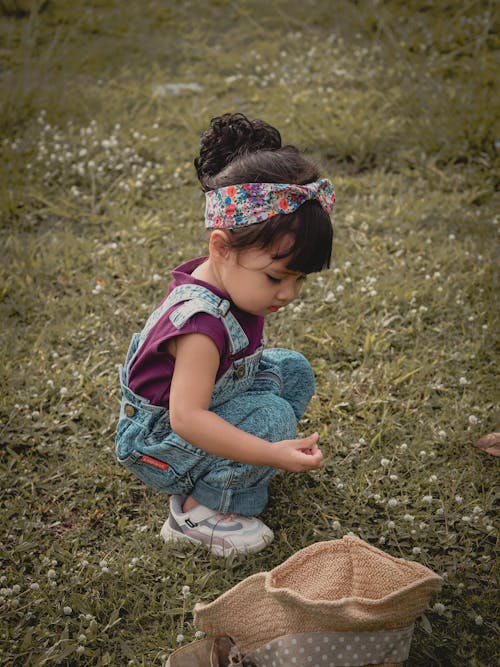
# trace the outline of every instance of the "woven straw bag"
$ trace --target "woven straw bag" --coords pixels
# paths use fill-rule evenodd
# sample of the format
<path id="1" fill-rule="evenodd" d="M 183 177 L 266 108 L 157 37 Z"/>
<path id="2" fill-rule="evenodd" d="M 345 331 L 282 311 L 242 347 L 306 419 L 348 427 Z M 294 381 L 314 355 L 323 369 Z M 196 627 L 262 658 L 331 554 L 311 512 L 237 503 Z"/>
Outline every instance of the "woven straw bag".
<path id="1" fill-rule="evenodd" d="M 441 578 L 429 569 L 417 563 L 393 557 L 353 536 L 347 536 L 342 539 L 316 543 L 301 550 L 269 572 L 260 572 L 245 579 L 211 603 L 195 605 L 195 626 L 213 636 L 230 636 L 245 655 L 264 667 L 272 664 L 273 656 L 289 656 L 289 662 L 275 662 L 281 665 L 315 665 L 303 656 L 317 652 L 318 642 L 326 651 L 320 651 L 322 662 L 317 663 L 326 666 L 399 665 L 407 658 L 415 620 L 427 605 L 431 595 L 441 587 Z M 349 645 L 350 651 L 343 650 Z"/>

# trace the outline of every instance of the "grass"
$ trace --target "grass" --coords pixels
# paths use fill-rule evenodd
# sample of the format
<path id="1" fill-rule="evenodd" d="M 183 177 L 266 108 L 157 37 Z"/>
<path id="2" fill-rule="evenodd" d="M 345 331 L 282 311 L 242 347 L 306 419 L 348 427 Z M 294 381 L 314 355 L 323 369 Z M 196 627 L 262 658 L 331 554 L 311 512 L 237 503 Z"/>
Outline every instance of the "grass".
<path id="1" fill-rule="evenodd" d="M 0 77 L 0 201 L 2 257 L 0 286 L 2 329 L 1 466 L 2 538 L 0 662 L 5 665 L 162 665 L 175 645 L 195 638 L 191 612 L 195 601 L 210 601 L 249 574 L 274 567 L 304 545 L 353 533 L 395 555 L 421 562 L 444 576 L 444 588 L 417 624 L 409 662 L 412 667 L 444 666 L 491 667 L 499 658 L 496 566 L 498 461 L 471 448 L 479 436 L 498 429 L 498 275 L 494 258 L 499 228 L 497 187 L 499 140 L 494 2 L 335 1 L 263 3 L 259 0 L 194 2 L 45 2 L 2 0 L 0 21 L 3 67 Z M 278 125 L 285 140 L 311 152 L 335 183 L 338 201 L 334 216 L 336 239 L 332 270 L 309 279 L 301 302 L 268 320 L 268 344 L 298 348 L 312 361 L 318 388 L 301 430 L 319 429 L 326 461 L 321 471 L 308 475 L 284 475 L 274 484 L 265 517 L 277 538 L 268 550 L 250 559 L 216 560 L 200 549 L 164 546 L 157 534 L 166 514 L 166 499 L 130 477 L 114 460 L 113 439 L 119 401 L 116 367 L 123 359 L 129 340 L 164 292 L 171 267 L 203 251 L 202 200 L 191 165 L 201 132 L 212 115 L 236 109 Z M 165 83 L 197 83 L 203 90 L 170 94 Z"/>

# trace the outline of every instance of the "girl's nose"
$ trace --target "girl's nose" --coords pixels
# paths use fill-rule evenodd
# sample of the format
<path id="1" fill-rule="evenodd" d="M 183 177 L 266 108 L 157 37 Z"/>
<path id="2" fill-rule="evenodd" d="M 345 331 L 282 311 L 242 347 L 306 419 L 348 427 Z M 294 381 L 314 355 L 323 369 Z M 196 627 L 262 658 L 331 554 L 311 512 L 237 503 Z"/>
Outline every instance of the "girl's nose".
<path id="1" fill-rule="evenodd" d="M 279 299 L 283 301 L 288 302 L 292 301 L 297 295 L 299 290 L 299 286 L 295 280 L 284 280 L 280 285 L 279 291 L 277 295 Z"/>

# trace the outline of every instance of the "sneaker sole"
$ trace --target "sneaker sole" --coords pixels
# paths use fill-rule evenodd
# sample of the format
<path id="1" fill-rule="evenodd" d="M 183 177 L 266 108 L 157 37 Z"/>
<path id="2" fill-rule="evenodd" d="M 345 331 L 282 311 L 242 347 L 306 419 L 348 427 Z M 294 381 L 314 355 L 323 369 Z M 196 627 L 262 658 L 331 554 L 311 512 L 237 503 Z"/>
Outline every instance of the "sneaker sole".
<path id="1" fill-rule="evenodd" d="M 245 554 L 256 553 L 262 550 L 272 542 L 275 535 L 271 532 L 268 539 L 263 538 L 260 542 L 245 548 L 239 549 L 235 547 L 225 548 L 219 545 L 211 544 L 190 537 L 173 529 L 169 524 L 167 519 L 160 532 L 160 536 L 166 543 L 181 542 L 188 542 L 195 545 L 201 545 L 209 549 L 212 554 L 221 557 L 228 557 L 234 554 Z"/>

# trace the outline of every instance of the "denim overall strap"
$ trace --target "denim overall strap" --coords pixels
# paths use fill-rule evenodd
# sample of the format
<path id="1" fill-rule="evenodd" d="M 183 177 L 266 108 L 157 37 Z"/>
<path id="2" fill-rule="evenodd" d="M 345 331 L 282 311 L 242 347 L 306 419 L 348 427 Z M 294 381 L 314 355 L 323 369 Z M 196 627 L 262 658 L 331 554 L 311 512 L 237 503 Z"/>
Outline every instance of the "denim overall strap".
<path id="1" fill-rule="evenodd" d="M 171 313 L 169 319 L 177 329 L 181 329 L 192 316 L 199 312 L 205 312 L 221 319 L 229 335 L 231 355 L 233 356 L 245 349 L 249 345 L 249 340 L 236 318 L 230 311 L 230 304 L 228 300 L 220 298 L 208 289 L 198 285 L 185 284 L 177 286 L 157 309 L 152 313 L 140 335 L 140 346 L 142 344 L 153 327 L 168 310 L 177 304 L 183 302 L 181 306 Z"/>

